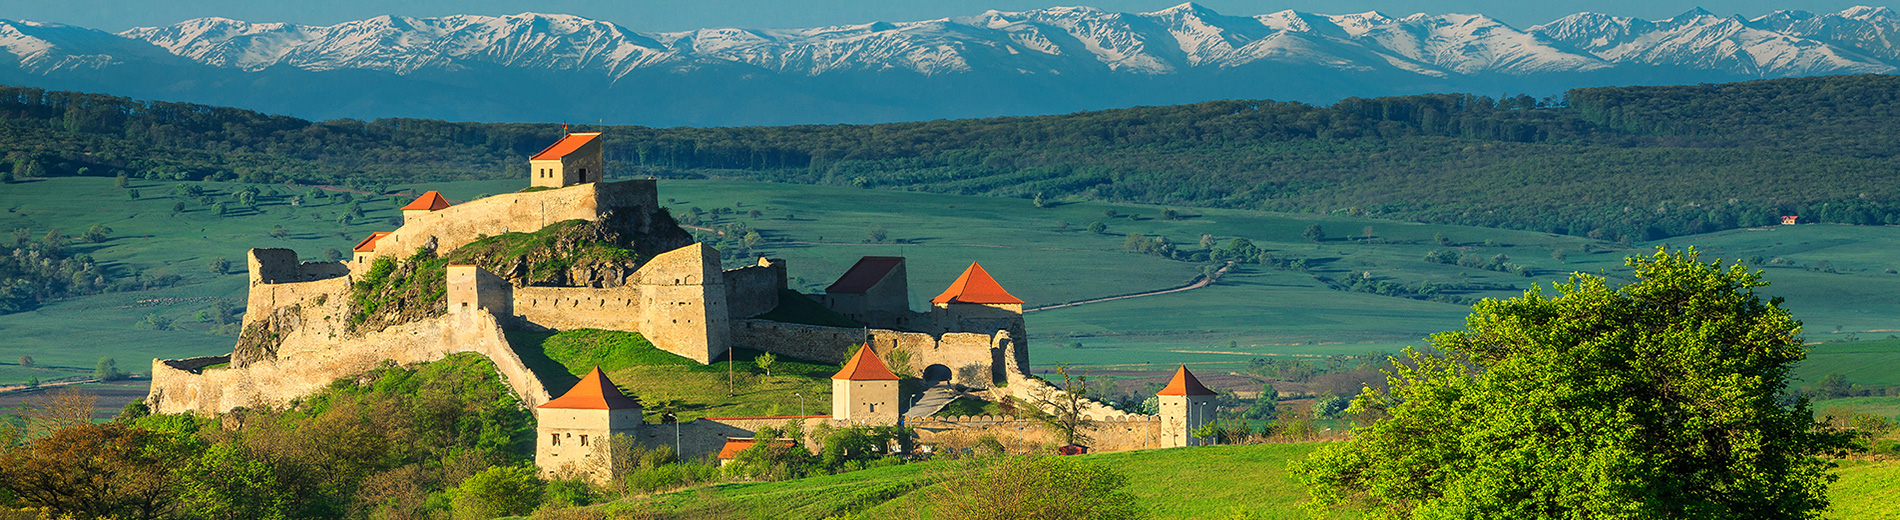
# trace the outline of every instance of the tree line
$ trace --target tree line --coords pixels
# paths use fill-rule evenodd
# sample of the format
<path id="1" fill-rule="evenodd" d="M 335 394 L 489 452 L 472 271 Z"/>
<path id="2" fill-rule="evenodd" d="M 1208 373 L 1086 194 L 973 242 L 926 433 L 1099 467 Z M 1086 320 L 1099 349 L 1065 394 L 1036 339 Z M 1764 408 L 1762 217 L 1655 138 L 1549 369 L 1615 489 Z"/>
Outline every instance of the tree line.
<path id="1" fill-rule="evenodd" d="M 1548 99 L 1442 94 L 1343 100 L 1328 107 L 1267 100 L 1234 100 L 1053 115 L 859 125 L 687 128 L 579 125 L 575 131 L 603 131 L 610 170 L 622 176 L 710 177 L 1059 200 L 1092 200 L 1302 212 L 1344 212 L 1395 219 L 1522 229 L 1635 241 L 1776 223 L 1782 215 L 1801 215 L 1804 221 L 1878 225 L 1900 223 L 1900 193 L 1886 180 L 1900 173 L 1900 141 L 1890 138 L 1900 113 L 1900 77 L 1866 75 L 1784 79 L 1714 85 L 1586 88 Z M 523 158 L 559 138 L 563 128 L 552 124 L 466 123 L 411 119 L 309 121 L 236 109 L 0 86 L 0 128 L 11 175 L 130 175 L 152 178 L 386 186 L 391 183 L 515 177 L 525 173 Z"/>

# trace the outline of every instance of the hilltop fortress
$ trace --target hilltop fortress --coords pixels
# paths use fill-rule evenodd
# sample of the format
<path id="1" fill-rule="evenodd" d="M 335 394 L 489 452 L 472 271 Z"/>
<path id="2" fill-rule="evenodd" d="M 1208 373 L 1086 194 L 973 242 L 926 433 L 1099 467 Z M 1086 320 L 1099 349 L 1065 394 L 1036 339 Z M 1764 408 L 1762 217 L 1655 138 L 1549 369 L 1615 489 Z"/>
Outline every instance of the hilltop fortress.
<path id="1" fill-rule="evenodd" d="M 434 191 L 403 207 L 403 225 L 392 231 L 372 233 L 342 262 L 302 262 L 293 250 L 253 248 L 248 255 L 249 285 L 242 335 L 231 355 L 153 362 L 149 405 L 158 413 L 221 413 L 241 408 L 284 406 L 341 378 L 358 375 L 385 363 L 427 363 L 457 352 L 475 352 L 492 360 L 508 384 L 537 417 L 542 431 L 537 458 L 547 471 L 570 466 L 604 477 L 616 472 L 574 449 L 592 435 L 630 434 L 659 445 L 657 428 L 642 428 L 638 401 L 625 396 L 597 370 L 572 388 L 549 388 L 522 363 L 504 333 L 510 330 L 604 329 L 639 333 L 656 347 L 701 363 L 712 363 L 736 346 L 845 367 L 834 381 L 833 414 L 790 418 L 713 418 L 694 421 L 681 444 L 682 456 L 710 455 L 759 428 L 793 419 L 834 421 L 843 424 L 894 424 L 905 414 L 924 437 L 1028 429 L 1021 420 L 1002 418 L 929 419 L 931 410 L 906 410 L 884 359 L 908 360 L 899 372 L 920 375 L 926 385 L 998 399 L 1043 397 L 1055 388 L 1028 374 L 1022 301 L 1009 294 L 979 265 L 973 264 L 922 313 L 910 310 L 904 258 L 866 256 L 813 300 L 867 327 L 815 326 L 758 319 L 778 307 L 788 291 L 786 261 L 763 258 L 745 268 L 722 269 L 718 250 L 692 240 L 659 205 L 655 180 L 603 181 L 599 134 L 570 134 L 530 160 L 531 188 L 454 205 Z M 404 271 L 429 258 L 512 234 L 537 232 L 567 225 L 585 236 L 627 244 L 643 262 L 625 259 L 563 265 L 553 272 L 527 256 L 490 256 L 444 266 L 436 273 Z M 1099 450 L 1186 445 L 1195 426 L 1189 405 L 1165 406 L 1163 417 L 1131 415 L 1089 402 L 1088 415 L 1104 422 L 1093 431 Z M 423 308 L 378 307 L 363 296 L 363 287 L 438 274 L 447 292 Z M 1192 382 L 1177 393 L 1204 400 L 1210 394 L 1183 369 L 1175 378 Z M 853 345 L 867 345 L 854 358 L 846 359 Z"/>

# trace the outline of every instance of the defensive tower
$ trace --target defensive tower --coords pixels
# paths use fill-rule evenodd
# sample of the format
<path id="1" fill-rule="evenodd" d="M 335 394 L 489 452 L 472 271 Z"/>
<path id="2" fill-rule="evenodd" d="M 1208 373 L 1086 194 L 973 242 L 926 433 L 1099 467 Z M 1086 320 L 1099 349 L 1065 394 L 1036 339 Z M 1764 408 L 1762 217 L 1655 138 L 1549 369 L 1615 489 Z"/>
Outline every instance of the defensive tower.
<path id="1" fill-rule="evenodd" d="M 553 476 L 573 471 L 603 485 L 620 477 L 626 468 L 615 467 L 611 453 L 611 439 L 616 435 L 626 435 L 633 439 L 642 420 L 642 408 L 639 402 L 624 395 L 596 366 L 564 395 L 537 407 L 537 435 L 536 464 L 545 476 Z"/>
<path id="2" fill-rule="evenodd" d="M 833 419 L 852 423 L 885 425 L 895 424 L 899 415 L 898 404 L 898 378 L 868 345 L 860 348 L 833 377 L 832 414 Z"/>
<path id="3" fill-rule="evenodd" d="M 1204 442 L 1194 437 L 1192 432 L 1211 420 L 1216 410 L 1213 404 L 1216 393 L 1204 385 L 1182 364 L 1168 385 L 1158 393 L 1160 413 L 1163 423 L 1164 445 L 1169 447 L 1195 445 Z"/>
<path id="4" fill-rule="evenodd" d="M 598 182 L 602 181 L 604 164 L 599 138 L 600 133 L 571 133 L 530 158 L 531 187 L 557 188 L 572 185 Z"/>

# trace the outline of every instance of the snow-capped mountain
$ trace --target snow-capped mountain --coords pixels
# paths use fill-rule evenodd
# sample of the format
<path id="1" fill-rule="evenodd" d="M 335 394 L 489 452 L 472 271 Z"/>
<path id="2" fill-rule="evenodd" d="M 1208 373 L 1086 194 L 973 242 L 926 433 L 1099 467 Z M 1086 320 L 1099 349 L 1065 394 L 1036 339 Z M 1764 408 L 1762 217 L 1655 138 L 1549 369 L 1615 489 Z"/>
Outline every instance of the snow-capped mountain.
<path id="1" fill-rule="evenodd" d="M 608 22 L 566 15 L 525 13 L 511 16 L 379 17 L 323 27 L 207 18 L 110 34 L 83 28 L 0 20 L 0 47 L 20 58 L 17 71 L 0 70 L 0 81 L 35 84 L 109 83 L 116 66 L 174 70 L 175 78 L 145 82 L 145 92 L 198 101 L 235 96 L 301 115 L 361 117 L 391 115 L 508 119 L 525 117 L 498 107 L 557 85 L 590 101 L 557 110 L 556 118 L 605 111 L 622 116 L 654 110 L 623 105 L 692 99 L 706 110 L 649 123 L 829 122 L 1033 113 L 1231 97 L 1261 97 L 1322 102 L 1344 97 L 1455 90 L 1548 92 L 1595 84 L 1740 79 L 1847 73 L 1891 73 L 1900 67 L 1900 17 L 1884 7 L 1858 7 L 1827 15 L 1783 10 L 1751 19 L 1696 10 L 1658 21 L 1584 12 L 1522 30 L 1480 14 L 1415 14 L 1396 18 L 1379 12 L 1333 15 L 1289 11 L 1234 17 L 1191 3 L 1149 13 L 1119 13 L 1087 7 L 1061 7 L 910 22 L 886 22 L 799 29 L 710 28 L 691 31 L 642 33 Z M 341 86 L 325 103 L 304 103 L 256 91 L 259 80 L 310 93 Z M 394 92 L 432 98 L 424 103 L 398 102 Z M 399 107 L 396 114 L 365 114 L 369 107 Z M 616 99 L 621 106 L 603 110 L 598 99 Z"/>

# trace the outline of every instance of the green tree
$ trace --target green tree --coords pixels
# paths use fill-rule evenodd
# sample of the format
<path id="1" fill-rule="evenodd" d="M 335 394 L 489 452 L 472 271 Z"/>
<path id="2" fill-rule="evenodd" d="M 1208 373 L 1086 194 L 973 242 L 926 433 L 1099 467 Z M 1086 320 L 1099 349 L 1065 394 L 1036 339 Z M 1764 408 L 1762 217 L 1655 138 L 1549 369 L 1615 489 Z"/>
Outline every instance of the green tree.
<path id="1" fill-rule="evenodd" d="M 123 189 L 129 187 L 129 180 L 127 174 L 121 173 L 116 176 L 114 183 L 115 187 Z"/>
<path id="2" fill-rule="evenodd" d="M 883 226 L 874 224 L 867 229 L 867 241 L 871 243 L 884 243 L 888 238 L 888 232 Z"/>
<path id="3" fill-rule="evenodd" d="M 103 357 L 98 360 L 93 376 L 97 379 L 109 381 L 123 379 L 129 375 L 122 371 L 117 367 L 116 360 L 111 357 Z"/>
<path id="4" fill-rule="evenodd" d="M 176 201 L 172 207 L 172 212 L 176 214 L 185 212 L 187 208 L 187 204 L 183 201 Z"/>
<path id="5" fill-rule="evenodd" d="M 766 373 L 769 378 L 770 371 L 776 360 L 776 356 L 769 352 L 764 352 L 754 358 L 754 362 L 757 367 Z"/>
<path id="6" fill-rule="evenodd" d="M 328 248 L 322 252 L 325 261 L 334 262 L 342 260 L 344 257 L 343 253 L 339 250 L 335 248 Z"/>
<path id="7" fill-rule="evenodd" d="M 177 485 L 180 508 L 192 518 L 211 520 L 241 520 L 254 519 L 275 520 L 287 518 L 292 498 L 276 474 L 276 469 L 269 463 L 248 458 L 237 445 L 227 443 L 214 445 L 198 456 L 185 461 L 177 472 L 179 479 Z"/>
<path id="8" fill-rule="evenodd" d="M 1306 239 L 1313 242 L 1319 242 L 1325 240 L 1326 233 L 1320 224 L 1316 223 L 1310 225 L 1302 232 L 1301 236 Z"/>
<path id="9" fill-rule="evenodd" d="M 223 257 L 215 257 L 208 261 L 207 265 L 211 273 L 222 275 L 229 273 L 231 266 L 231 262 Z"/>
<path id="10" fill-rule="evenodd" d="M 1097 221 L 1088 225 L 1087 229 L 1089 233 L 1100 235 L 1106 233 L 1107 227 L 1105 223 Z"/>
<path id="11" fill-rule="evenodd" d="M 1086 443 L 1091 440 L 1082 432 L 1096 423 L 1086 415 L 1089 403 L 1087 397 L 1089 391 L 1087 377 L 1072 375 L 1068 365 L 1059 365 L 1056 370 L 1063 381 L 1060 389 L 1034 395 L 1029 400 L 1031 405 L 1023 410 L 1029 417 L 1043 423 L 1068 444 L 1072 445 Z"/>
<path id="12" fill-rule="evenodd" d="M 129 199 L 135 200 L 140 199 L 141 195 L 140 191 L 137 189 L 127 189 L 126 193 Z"/>
<path id="13" fill-rule="evenodd" d="M 1753 291 L 1767 284 L 1757 270 L 1699 262 L 1697 253 L 1659 251 L 1653 256 L 1628 259 L 1638 281 L 1615 289 L 1600 277 L 1576 273 L 1549 298 L 1536 289 L 1511 300 L 1487 300 L 1475 306 L 1466 330 L 1433 335 L 1435 355 L 1414 351 L 1389 374 L 1390 391 L 1367 390 L 1354 401 L 1349 412 L 1383 418 L 1356 430 L 1350 442 L 1326 446 L 1295 467 L 1320 510 L 1352 499 L 1372 503 L 1383 518 L 1811 518 L 1827 507 L 1828 456 L 1851 449 L 1854 437 L 1816 424 L 1805 401 L 1785 407 L 1780 400 L 1791 367 L 1806 357 L 1798 325 L 1776 298 L 1764 303 Z"/>
<path id="14" fill-rule="evenodd" d="M 454 517 L 458 520 L 482 520 L 504 516 L 518 516 L 530 514 L 540 504 L 544 483 L 536 476 L 534 468 L 523 466 L 491 467 L 467 478 L 457 487 L 449 491 Z"/>
<path id="15" fill-rule="evenodd" d="M 94 243 L 102 243 L 108 239 L 113 230 L 101 224 L 92 225 L 84 234 L 83 238 L 89 242 Z"/>
<path id="16" fill-rule="evenodd" d="M 31 368 L 36 366 L 35 360 L 29 355 L 23 355 L 18 358 L 18 364 L 23 367 Z"/>
<path id="17" fill-rule="evenodd" d="M 280 240 L 287 239 L 289 234 L 288 230 L 284 226 L 278 225 L 273 228 L 269 233 L 269 236 Z"/>
<path id="18" fill-rule="evenodd" d="M 20 502 L 29 506 L 46 508 L 49 517 L 106 518 L 149 520 L 167 516 L 176 500 L 170 464 L 189 457 L 185 441 L 169 434 L 109 424 L 86 424 L 60 429 L 23 447 L 0 453 L 0 485 L 12 491 Z"/>

